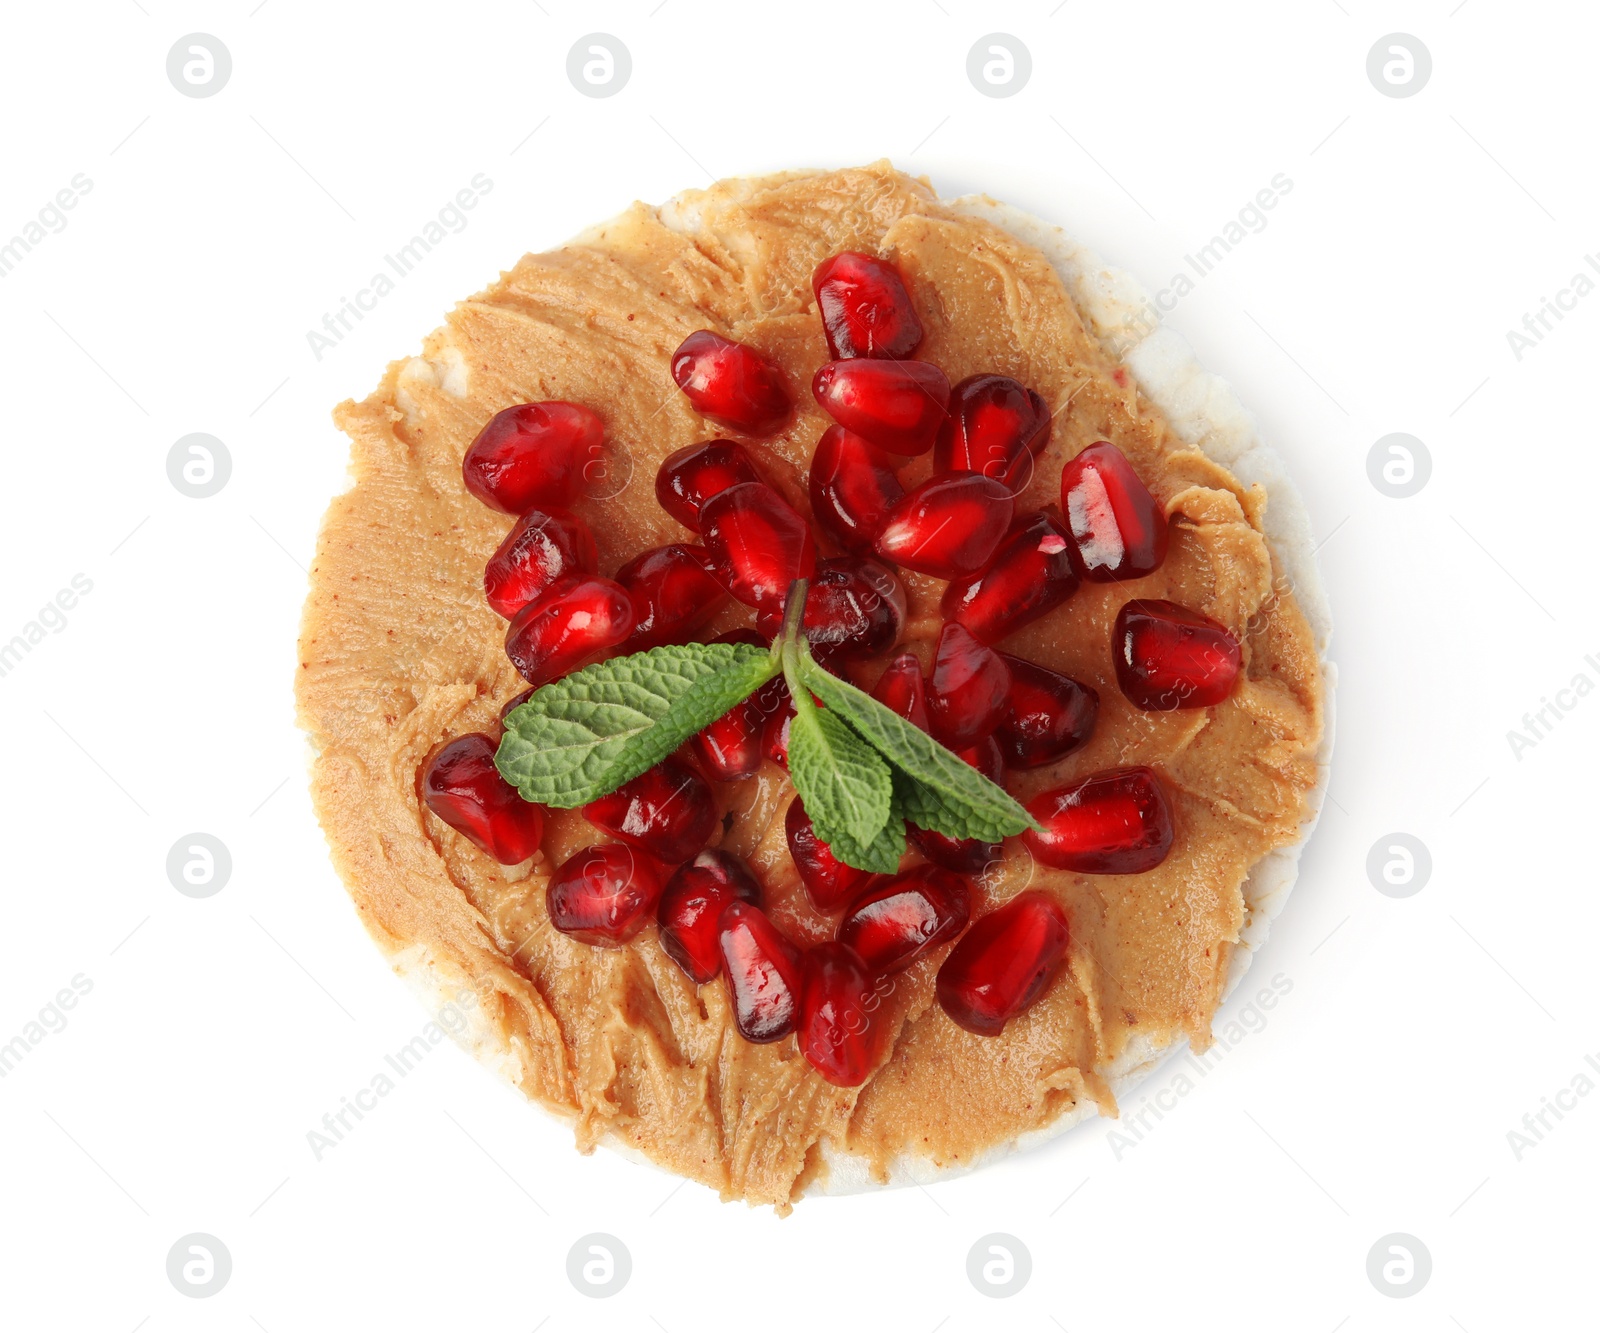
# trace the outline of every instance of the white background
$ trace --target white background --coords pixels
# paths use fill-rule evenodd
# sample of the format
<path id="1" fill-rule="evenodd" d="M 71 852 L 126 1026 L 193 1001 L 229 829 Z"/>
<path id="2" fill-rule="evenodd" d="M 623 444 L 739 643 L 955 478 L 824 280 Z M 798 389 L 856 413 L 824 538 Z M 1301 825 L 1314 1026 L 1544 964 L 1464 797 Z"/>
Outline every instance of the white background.
<path id="1" fill-rule="evenodd" d="M 1590 694 L 1518 759 L 1506 734 L 1596 657 L 1593 388 L 1600 294 L 1586 298 L 1518 361 L 1505 336 L 1600 251 L 1593 148 L 1600 25 L 1591 7 L 1313 0 L 1221 6 L 944 0 L 756 5 L 719 0 L 350 5 L 89 0 L 6 6 L 0 43 L 0 241 L 22 227 L 78 172 L 93 189 L 0 283 L 6 423 L 1 642 L 81 573 L 94 587 L 0 683 L 7 824 L 0 1044 L 19 1034 L 75 975 L 93 989 L 1 1079 L 0 1323 L 20 1329 L 409 1329 L 984 1328 L 1504 1329 L 1592 1324 L 1599 1094 L 1580 1098 L 1520 1160 L 1506 1137 L 1600 1053 L 1592 761 L 1600 699 Z M 1278 172 L 1294 189 L 1169 317 L 1252 408 L 1306 494 L 1335 615 L 1341 726 L 1329 804 L 1293 898 L 1231 1013 L 1277 973 L 1293 989 L 1141 1142 L 1118 1153 L 1100 1121 L 1038 1152 L 935 1187 L 806 1202 L 782 1221 L 609 1155 L 578 1156 L 567 1132 L 446 1044 L 319 1162 L 305 1137 L 427 1019 L 367 939 L 329 863 L 309 806 L 291 699 L 296 627 L 318 520 L 346 465 L 329 415 L 505 266 L 627 206 L 729 175 L 883 157 L 952 194 L 982 189 L 1056 222 L 1159 289 Z M 478 172 L 494 189 L 447 240 L 320 362 L 305 337 Z M 597 29 L 628 45 L 634 73 L 616 97 L 581 97 L 564 74 L 568 48 Z M 1028 45 L 1033 76 L 1015 97 L 981 97 L 965 75 L 968 48 L 997 29 Z M 565 1277 L 569 1246 L 589 1231 L 623 1240 L 634 1275 L 614 1299 L 586 1298 Z M 1381 97 L 1364 72 L 1370 46 L 1397 30 L 1428 45 L 1434 73 L 1416 97 Z M 1424 440 L 1434 473 L 1419 495 L 1392 500 L 1368 482 L 1367 450 L 1392 430 Z M 234 871 L 216 897 L 181 897 L 164 872 L 169 847 L 194 830 L 222 839 Z M 219 1295 L 191 1300 L 167 1281 L 168 1248 L 197 1230 L 225 1241 L 234 1272 Z M 213 98 L 181 97 L 165 75 L 168 48 L 196 30 L 228 45 L 233 75 Z M 180 495 L 165 472 L 172 442 L 198 430 L 226 442 L 233 476 L 212 499 Z M 967 1251 L 991 1231 L 1021 1239 L 1034 1264 L 1022 1293 L 996 1301 L 968 1283 Z M 1367 1280 L 1367 1251 L 1391 1231 L 1421 1238 L 1434 1269 L 1419 1295 L 1393 1300 Z M 1365 872 L 1369 848 L 1399 830 L 1431 849 L 1432 879 L 1408 899 L 1380 895 Z"/>

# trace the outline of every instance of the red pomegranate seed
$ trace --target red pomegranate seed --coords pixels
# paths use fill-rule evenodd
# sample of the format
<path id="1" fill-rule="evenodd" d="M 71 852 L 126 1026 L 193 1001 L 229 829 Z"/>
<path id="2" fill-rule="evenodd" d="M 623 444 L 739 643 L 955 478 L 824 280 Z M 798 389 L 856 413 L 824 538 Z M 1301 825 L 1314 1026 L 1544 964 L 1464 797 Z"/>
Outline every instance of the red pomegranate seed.
<path id="1" fill-rule="evenodd" d="M 511 712 L 531 698 L 535 691 L 532 686 L 514 696 L 503 705 L 499 714 L 499 720 L 503 727 Z"/>
<path id="2" fill-rule="evenodd" d="M 760 907 L 737 899 L 724 908 L 719 925 L 719 946 L 737 1028 L 746 1040 L 759 1045 L 779 1040 L 794 1030 L 802 984 L 802 959 L 799 950 L 773 924 Z"/>
<path id="3" fill-rule="evenodd" d="M 884 670 L 873 691 L 873 697 L 924 732 L 932 730 L 926 700 L 925 683 L 920 662 L 914 654 L 908 652 L 896 657 Z"/>
<path id="4" fill-rule="evenodd" d="M 597 565 L 596 546 L 590 529 L 583 520 L 566 513 L 549 513 L 533 508 L 519 519 L 486 564 L 484 575 L 485 596 L 490 608 L 508 620 L 568 576 L 594 573 Z"/>
<path id="5" fill-rule="evenodd" d="M 700 548 L 674 544 L 648 550 L 617 571 L 616 580 L 632 599 L 637 619 L 625 647 L 629 653 L 683 641 L 727 600 L 726 590 L 707 569 L 705 552 Z"/>
<path id="6" fill-rule="evenodd" d="M 544 822 L 543 807 L 523 800 L 515 788 L 501 776 L 494 764 L 495 742 L 482 733 L 471 733 L 451 740 L 435 750 L 425 763 L 421 785 L 423 801 L 431 812 L 500 863 L 513 866 L 531 857 L 539 848 Z"/>
<path id="7" fill-rule="evenodd" d="M 505 642 L 507 655 L 524 679 L 537 686 L 556 680 L 599 658 L 627 639 L 635 622 L 635 610 L 625 590 L 611 579 L 590 577 L 565 580 L 522 609 L 509 626 Z"/>
<path id="8" fill-rule="evenodd" d="M 659 870 L 647 856 L 621 844 L 604 844 L 582 849 L 567 860 L 554 872 L 546 892 L 547 913 L 554 928 L 585 943 L 604 947 L 624 944 L 648 922 L 662 888 Z"/>
<path id="9" fill-rule="evenodd" d="M 787 771 L 790 728 L 796 713 L 794 701 L 786 683 L 780 676 L 757 692 L 758 706 L 764 709 L 763 752 L 766 757 Z"/>
<path id="10" fill-rule="evenodd" d="M 604 426 L 600 417 L 588 408 L 569 402 L 549 401 L 516 405 L 498 412 L 481 430 L 463 458 L 462 472 L 466 489 L 486 505 L 504 512 L 521 515 L 534 507 L 564 509 L 571 505 L 583 489 L 588 467 L 602 459 Z"/>
<path id="11" fill-rule="evenodd" d="M 1206 707 L 1222 703 L 1231 693 L 1242 664 L 1241 647 L 1235 636 L 1219 622 L 1175 603 L 1162 600 L 1134 600 L 1125 604 L 1117 614 L 1112 637 L 1113 662 L 1122 692 L 1138 708 L 1153 711 Z"/>
<path id="12" fill-rule="evenodd" d="M 802 630 L 818 657 L 865 657 L 887 650 L 897 641 L 906 619 L 906 595 L 897 575 L 877 561 L 848 556 L 820 562 L 808 588 Z M 781 631 L 782 608 L 770 608 L 758 616 L 758 629 L 770 639 Z"/>
<path id="13" fill-rule="evenodd" d="M 876 551 L 881 557 L 918 572 L 950 580 L 982 569 L 996 552 L 1011 522 L 1014 506 L 1012 495 L 1002 484 L 973 472 L 940 474 L 930 478 L 898 501 L 886 516 L 877 536 Z"/>
<path id="14" fill-rule="evenodd" d="M 796 1030 L 800 1052 L 825 1080 L 839 1087 L 853 1087 L 863 1083 L 882 1058 L 889 1032 L 881 1017 L 882 998 L 874 977 L 853 949 L 832 940 L 815 946 L 804 955 L 801 993 Z"/>
<path id="15" fill-rule="evenodd" d="M 957 749 L 970 746 L 992 731 L 1004 715 L 1011 680 L 1009 669 L 998 653 L 982 644 L 959 624 L 945 624 L 937 641 L 927 701 L 935 735 L 942 743 Z"/>
<path id="16" fill-rule="evenodd" d="M 734 485 L 763 480 L 749 452 L 738 442 L 718 439 L 677 450 L 666 458 L 658 471 L 655 485 L 658 502 L 664 510 L 680 523 L 696 532 L 700 530 L 700 510 L 710 498 Z"/>
<path id="17" fill-rule="evenodd" d="M 809 578 L 815 572 L 815 555 L 810 526 L 774 489 L 762 483 L 743 483 L 724 490 L 707 502 L 701 513 L 704 541 L 715 572 L 736 599 L 759 610 L 782 607 L 790 585 L 796 578 Z"/>
<path id="18" fill-rule="evenodd" d="M 1073 565 L 1068 537 L 1048 514 L 1040 512 L 1020 521 L 1006 537 L 987 566 L 975 574 L 951 582 L 943 595 L 941 608 L 944 618 L 961 624 L 983 643 L 994 644 L 1018 628 L 1037 620 L 1067 600 L 1079 587 L 1079 577 Z"/>
<path id="19" fill-rule="evenodd" d="M 789 850 L 809 900 L 818 911 L 827 912 L 838 910 L 874 878 L 873 873 L 847 865 L 834 856 L 829 845 L 818 838 L 800 799 L 796 797 L 791 803 L 786 814 L 786 837 Z"/>
<path id="20" fill-rule="evenodd" d="M 819 524 L 845 548 L 858 554 L 869 554 L 886 513 L 904 496 L 904 489 L 889 462 L 887 453 L 838 425 L 830 427 L 820 439 L 810 464 L 809 485 L 813 514 Z"/>
<path id="21" fill-rule="evenodd" d="M 1040 395 L 1008 377 L 994 374 L 981 374 L 959 381 L 951 390 L 948 418 L 941 429 L 934 449 L 934 472 L 974 471 L 1003 483 L 1015 494 L 1020 494 L 1032 479 L 1034 459 L 1048 444 L 1052 422 L 1048 406 Z"/>
<path id="22" fill-rule="evenodd" d="M 704 329 L 689 335 L 674 352 L 671 362 L 671 376 L 699 414 L 728 428 L 759 436 L 770 435 L 784 424 L 792 404 L 778 367 L 753 348 Z"/>
<path id="23" fill-rule="evenodd" d="M 923 338 L 923 329 L 898 270 L 889 262 L 857 252 L 845 251 L 824 260 L 813 273 L 812 284 L 832 359 L 861 357 L 902 359 L 911 355 Z"/>
<path id="24" fill-rule="evenodd" d="M 970 890 L 963 876 L 935 866 L 922 866 L 871 889 L 855 901 L 838 927 L 837 940 L 855 950 L 871 971 L 884 974 L 900 971 L 936 947 L 960 935 L 970 916 Z"/>
<path id="25" fill-rule="evenodd" d="M 908 838 L 922 855 L 937 866 L 964 875 L 979 875 L 1000 862 L 1003 855 L 1003 844 L 974 839 L 955 839 L 934 830 L 908 825 Z M 1002 785 L 1004 776 L 1003 756 L 993 736 L 985 735 L 972 746 L 956 750 L 957 756 L 976 769 L 992 782 Z"/>
<path id="26" fill-rule="evenodd" d="M 734 781 L 753 776 L 760 768 L 763 758 L 764 729 L 768 713 L 764 708 L 762 696 L 775 684 L 784 684 L 780 675 L 697 734 L 693 742 L 695 754 L 711 777 L 721 781 Z M 718 635 L 713 643 L 744 643 L 763 648 L 769 643 L 753 630 L 743 629 Z"/>
<path id="27" fill-rule="evenodd" d="M 1011 672 L 1012 682 L 1006 713 L 994 734 L 1007 765 L 1016 768 L 1031 768 L 1050 763 L 1078 749 L 1091 738 L 1098 713 L 1098 692 L 1060 673 L 1016 657 L 1001 654 Z"/>
<path id="28" fill-rule="evenodd" d="M 977 921 L 946 958 L 936 978 L 936 995 L 945 1013 L 961 1027 L 980 1036 L 999 1036 L 1007 1021 L 1026 1010 L 1044 994 L 1066 954 L 1069 923 L 1061 906 L 1043 890 L 1027 890 Z"/>
<path id="29" fill-rule="evenodd" d="M 679 868 L 665 886 L 657 911 L 662 949 L 698 985 L 715 979 L 723 966 L 719 940 L 721 916 L 726 905 L 736 900 L 759 905 L 761 895 L 758 883 L 743 862 L 725 852 L 709 848 Z"/>
<path id="30" fill-rule="evenodd" d="M 1172 808 L 1159 777 L 1148 767 L 1138 766 L 1104 770 L 1070 785 L 1046 791 L 1027 804 L 1029 811 L 1046 832 L 1024 831 L 1023 838 L 1036 860 L 1044 865 L 1088 874 L 1134 874 L 1159 866 L 1171 849 L 1174 833 Z"/>
<path id="31" fill-rule="evenodd" d="M 835 360 L 822 366 L 813 377 L 812 391 L 816 400 L 840 426 L 897 455 L 919 455 L 930 449 L 945 417 L 950 385 L 943 371 L 929 362 L 849 359 Z"/>
<path id="32" fill-rule="evenodd" d="M 703 848 L 720 817 L 710 789 L 704 778 L 684 761 L 670 756 L 656 766 L 582 808 L 585 819 L 622 841 L 668 865 L 685 862 Z"/>
<path id="33" fill-rule="evenodd" d="M 1086 578 L 1100 583 L 1141 577 L 1155 571 L 1165 558 L 1168 541 L 1168 523 L 1162 509 L 1119 449 L 1104 441 L 1090 445 L 1064 466 L 1061 483 L 1061 507 L 1074 540 L 1076 556 Z"/>
<path id="34" fill-rule="evenodd" d="M 999 865 L 1003 858 L 1003 844 L 990 843 L 977 839 L 954 839 L 938 831 L 907 824 L 908 841 L 933 865 L 965 876 L 982 876 L 990 867 Z"/>

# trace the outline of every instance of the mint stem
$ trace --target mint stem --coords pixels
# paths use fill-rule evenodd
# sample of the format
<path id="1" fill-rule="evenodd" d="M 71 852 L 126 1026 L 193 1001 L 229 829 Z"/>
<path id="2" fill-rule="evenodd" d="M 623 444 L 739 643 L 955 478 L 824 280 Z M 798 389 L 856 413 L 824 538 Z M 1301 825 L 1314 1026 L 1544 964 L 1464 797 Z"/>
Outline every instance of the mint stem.
<path id="1" fill-rule="evenodd" d="M 787 595 L 781 630 L 770 647 L 775 662 L 784 662 L 786 647 L 796 642 L 800 635 L 808 589 L 808 579 L 802 578 L 792 582 Z"/>

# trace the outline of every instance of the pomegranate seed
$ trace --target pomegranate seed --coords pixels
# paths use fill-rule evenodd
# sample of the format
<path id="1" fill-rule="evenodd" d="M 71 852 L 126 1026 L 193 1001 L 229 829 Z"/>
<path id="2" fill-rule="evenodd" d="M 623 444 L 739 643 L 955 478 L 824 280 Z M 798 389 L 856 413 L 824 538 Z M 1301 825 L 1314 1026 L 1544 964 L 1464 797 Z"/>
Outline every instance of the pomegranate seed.
<path id="1" fill-rule="evenodd" d="M 1000 862 L 1003 854 L 1002 844 L 975 839 L 954 839 L 937 831 L 908 825 L 908 838 L 926 859 L 947 870 L 966 875 L 979 875 Z M 1002 753 L 993 736 L 985 735 L 973 746 L 956 750 L 956 755 L 997 785 L 1003 784 L 1004 766 Z"/>
<path id="2" fill-rule="evenodd" d="M 945 1013 L 961 1027 L 980 1036 L 999 1036 L 1007 1021 L 1024 1011 L 1040 998 L 1053 979 L 1067 951 L 1069 923 L 1061 906 L 1043 890 L 1028 890 L 977 921 L 946 958 L 935 980 L 938 1000 Z"/>
<path id="3" fill-rule="evenodd" d="M 1006 764 L 1015 768 L 1032 768 L 1055 761 L 1082 746 L 1092 735 L 1098 712 L 1098 692 L 1064 675 L 1020 658 L 1001 654 L 1011 672 L 1012 684 L 1006 713 L 995 733 Z"/>
<path id="4" fill-rule="evenodd" d="M 1015 503 L 1003 484 L 971 472 L 941 474 L 930 478 L 898 501 L 886 516 L 876 541 L 876 551 L 881 557 L 918 572 L 949 580 L 977 572 L 989 562 L 1011 523 Z"/>
<path id="5" fill-rule="evenodd" d="M 482 733 L 471 733 L 454 739 L 437 748 L 426 761 L 421 784 L 424 803 L 431 812 L 500 863 L 514 866 L 538 852 L 544 823 L 543 807 L 523 800 L 515 788 L 502 777 L 493 763 L 497 744 Z"/>
<path id="6" fill-rule="evenodd" d="M 931 729 L 926 701 L 925 684 L 920 663 L 914 654 L 907 652 L 897 657 L 886 667 L 873 691 L 873 697 L 903 718 L 925 732 Z"/>
<path id="7" fill-rule="evenodd" d="M 766 757 L 787 771 L 790 729 L 797 710 L 787 685 L 781 676 L 756 693 L 766 711 L 763 732 L 763 752 Z"/>
<path id="8" fill-rule="evenodd" d="M 1047 866 L 1092 874 L 1134 874 L 1155 868 L 1167 857 L 1174 835 L 1172 810 L 1161 781 L 1150 768 L 1139 766 L 1104 770 L 1070 785 L 1044 792 L 1028 803 L 1028 810 L 1046 832 L 1024 831 L 1023 838 L 1036 860 Z"/>
<path id="9" fill-rule="evenodd" d="M 898 270 L 889 262 L 857 252 L 845 251 L 824 260 L 813 273 L 812 284 L 832 359 L 863 357 L 902 359 L 911 355 L 923 338 L 923 329 Z"/>
<path id="10" fill-rule="evenodd" d="M 815 552 L 809 524 L 773 489 L 763 483 L 743 483 L 724 490 L 707 502 L 701 514 L 705 545 L 714 571 L 736 599 L 759 610 L 782 607 L 790 585 L 796 578 L 810 578 L 815 569 Z"/>
<path id="11" fill-rule="evenodd" d="M 583 806 L 584 818 L 620 840 L 668 865 L 684 862 L 701 850 L 718 822 L 718 810 L 706 780 L 688 764 L 671 756 L 608 794 Z"/>
<path id="12" fill-rule="evenodd" d="M 760 768 L 763 759 L 764 719 L 754 712 L 746 699 L 697 734 L 694 742 L 695 754 L 713 778 L 725 782 L 736 781 L 753 776 Z"/>
<path id="13" fill-rule="evenodd" d="M 940 606 L 945 619 L 959 622 L 983 643 L 993 644 L 1015 630 L 1038 619 L 1066 601 L 1079 587 L 1079 577 L 1071 560 L 1069 539 L 1056 522 L 1042 511 L 1022 520 L 1006 537 L 988 565 L 979 572 L 950 583 Z"/>
<path id="14" fill-rule="evenodd" d="M 954 839 L 938 831 L 907 824 L 908 841 L 933 865 L 965 876 L 981 876 L 991 867 L 999 864 L 1003 857 L 1003 846 L 999 843 L 990 843 L 977 839 Z"/>
<path id="15" fill-rule="evenodd" d="M 535 692 L 532 686 L 514 696 L 503 705 L 499 714 L 499 720 L 503 727 L 506 720 L 515 709 L 530 699 Z"/>
<path id="16" fill-rule="evenodd" d="M 718 439 L 677 450 L 664 460 L 658 472 L 655 485 L 658 502 L 664 510 L 680 523 L 696 532 L 700 530 L 700 510 L 710 498 L 734 485 L 763 480 L 749 452 L 738 442 Z"/>
<path id="17" fill-rule="evenodd" d="M 934 449 L 934 472 L 973 471 L 1004 483 L 1013 494 L 1020 494 L 1032 479 L 1034 459 L 1048 444 L 1052 422 L 1048 406 L 1040 395 L 1008 377 L 994 374 L 981 374 L 959 381 L 951 390 L 948 418 L 941 429 Z"/>
<path id="18" fill-rule="evenodd" d="M 794 1030 L 802 984 L 802 960 L 799 950 L 776 928 L 760 907 L 737 899 L 725 906 L 719 924 L 719 946 L 737 1028 L 746 1041 L 761 1044 L 779 1040 Z"/>
<path id="19" fill-rule="evenodd" d="M 831 361 L 817 370 L 812 383 L 813 396 L 837 423 L 874 444 L 898 454 L 917 455 L 928 451 L 945 417 L 950 388 L 943 370 L 928 362 L 852 359 Z"/>
<path id="20" fill-rule="evenodd" d="M 638 933 L 648 920 L 662 889 L 659 871 L 649 858 L 621 844 L 603 844 L 582 849 L 564 862 L 553 874 L 546 892 L 547 913 L 554 928 L 585 943 L 604 947 L 621 945 Z"/>
<path id="21" fill-rule="evenodd" d="M 963 747 L 952 752 L 996 785 L 1003 785 L 1005 773 L 1004 754 L 993 734 L 981 736 L 971 747 Z"/>
<path id="22" fill-rule="evenodd" d="M 899 637 L 906 618 L 906 594 L 896 575 L 877 561 L 849 556 L 819 562 L 809 587 L 801 629 L 815 652 L 824 657 L 868 657 L 892 647 Z M 772 608 L 758 615 L 758 628 L 770 638 L 782 630 L 782 608 Z"/>
<path id="23" fill-rule="evenodd" d="M 899 972 L 936 947 L 960 935 L 970 916 L 970 894 L 967 882 L 960 875 L 935 866 L 921 866 L 872 889 L 857 899 L 839 925 L 837 939 L 855 950 L 873 973 Z"/>
<path id="24" fill-rule="evenodd" d="M 1231 693 L 1243 661 L 1238 639 L 1221 623 L 1175 603 L 1162 600 L 1134 600 L 1123 605 L 1116 618 L 1112 638 L 1113 661 L 1122 693 L 1141 710 L 1161 711 L 1212 706 L 1225 701 Z"/>
<path id="25" fill-rule="evenodd" d="M 765 724 L 768 714 L 763 708 L 762 696 L 775 684 L 783 685 L 783 678 L 779 676 L 698 733 L 693 742 L 695 754 L 712 777 L 721 781 L 734 781 L 753 776 L 761 767 Z M 714 643 L 743 643 L 765 648 L 768 642 L 753 630 L 741 629 L 718 635 Z"/>
<path id="26" fill-rule="evenodd" d="M 871 553 L 878 529 L 889 509 L 901 499 L 905 492 L 884 451 L 840 426 L 831 426 L 820 439 L 810 464 L 809 483 L 813 514 L 819 524 L 845 548 L 860 555 Z"/>
<path id="27" fill-rule="evenodd" d="M 657 912 L 662 948 L 694 982 L 701 985 L 714 979 L 723 968 L 719 944 L 720 923 L 723 910 L 733 900 L 759 905 L 761 895 L 758 883 L 744 863 L 724 851 L 707 849 L 678 869 L 664 888 Z"/>
<path id="28" fill-rule="evenodd" d="M 1100 582 L 1120 581 L 1145 576 L 1162 565 L 1168 545 L 1168 524 L 1162 509 L 1119 449 L 1105 441 L 1090 445 L 1064 466 L 1061 484 L 1061 506 L 1075 543 L 1075 553 L 1086 578 Z"/>
<path id="29" fill-rule="evenodd" d="M 627 639 L 635 622 L 635 610 L 625 590 L 611 579 L 591 577 L 570 579 L 550 589 L 544 596 L 524 607 L 510 624 L 505 641 L 506 653 L 522 677 L 537 686 L 549 683 L 597 659 Z"/>
<path id="30" fill-rule="evenodd" d="M 796 797 L 791 803 L 786 814 L 786 837 L 789 850 L 811 904 L 820 912 L 835 911 L 864 888 L 874 877 L 872 873 L 849 865 L 837 859 L 828 845 L 818 837 L 800 799 Z"/>
<path id="31" fill-rule="evenodd" d="M 536 507 L 566 509 L 581 492 L 590 464 L 602 459 L 604 424 L 592 410 L 569 402 L 549 401 L 516 405 L 498 412 L 481 430 L 463 458 L 462 471 L 466 489 L 486 505 L 518 516 Z"/>
<path id="32" fill-rule="evenodd" d="M 701 548 L 672 544 L 644 552 L 619 570 L 615 578 L 632 599 L 637 619 L 625 647 L 628 652 L 642 651 L 663 644 L 683 641 L 727 600 L 726 590 L 707 569 L 705 552 Z"/>
<path id="33" fill-rule="evenodd" d="M 587 523 L 569 514 L 532 509 L 519 519 L 488 561 L 484 573 L 485 596 L 489 606 L 503 618 L 512 619 L 520 611 L 568 576 L 594 573 L 597 566 L 596 545 Z"/>
<path id="34" fill-rule="evenodd" d="M 801 993 L 796 1030 L 798 1045 L 805 1058 L 830 1084 L 851 1088 L 863 1083 L 882 1058 L 888 1033 L 879 1013 L 883 1001 L 875 979 L 856 952 L 844 944 L 829 941 L 815 946 L 804 955 Z"/>
<path id="35" fill-rule="evenodd" d="M 927 700 L 935 736 L 945 745 L 958 749 L 972 745 L 993 730 L 1004 715 L 1011 682 L 1009 669 L 998 653 L 979 642 L 961 624 L 945 624 L 937 641 Z"/>
<path id="36" fill-rule="evenodd" d="M 772 434 L 783 424 L 790 412 L 791 402 L 778 367 L 753 348 L 704 329 L 689 335 L 674 352 L 671 362 L 671 376 L 699 414 L 728 428 L 759 436 Z"/>

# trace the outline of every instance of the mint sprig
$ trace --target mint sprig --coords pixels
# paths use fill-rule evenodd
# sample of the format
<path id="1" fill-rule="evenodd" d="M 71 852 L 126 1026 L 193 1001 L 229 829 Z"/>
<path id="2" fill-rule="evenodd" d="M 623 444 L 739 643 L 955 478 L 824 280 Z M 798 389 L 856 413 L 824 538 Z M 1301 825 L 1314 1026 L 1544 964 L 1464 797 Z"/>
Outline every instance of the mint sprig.
<path id="1" fill-rule="evenodd" d="M 561 809 L 575 808 L 609 793 L 663 760 L 685 742 L 783 671 L 796 706 L 789 737 L 789 775 L 818 835 L 847 864 L 876 873 L 895 873 L 906 848 L 906 821 L 953 838 L 1001 839 L 1037 825 L 1019 803 L 941 744 L 859 689 L 833 675 L 817 663 L 800 631 L 807 584 L 800 579 L 791 588 L 782 631 L 767 652 L 745 643 L 672 645 L 598 663 L 539 690 L 508 716 L 495 763 L 526 800 Z"/>

